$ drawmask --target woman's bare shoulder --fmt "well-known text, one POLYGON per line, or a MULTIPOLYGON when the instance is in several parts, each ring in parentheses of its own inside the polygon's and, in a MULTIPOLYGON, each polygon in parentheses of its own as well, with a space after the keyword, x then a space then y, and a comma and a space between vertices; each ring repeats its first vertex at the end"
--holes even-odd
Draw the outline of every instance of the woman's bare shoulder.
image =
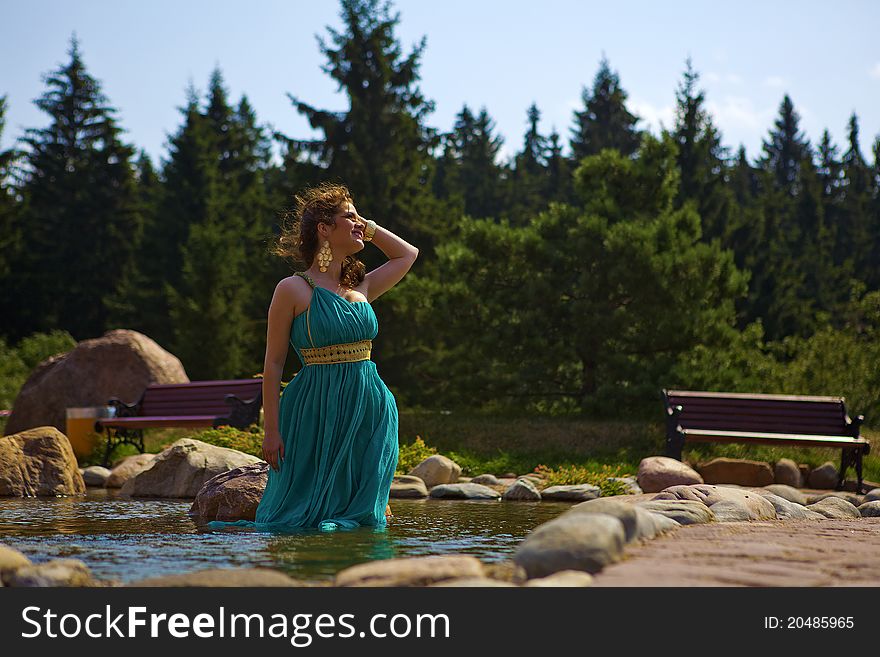
POLYGON ((311 289, 307 281, 300 276, 295 275, 291 275, 280 280, 276 286, 275 293, 275 298, 290 309, 290 311, 296 314, 310 303, 311 289))

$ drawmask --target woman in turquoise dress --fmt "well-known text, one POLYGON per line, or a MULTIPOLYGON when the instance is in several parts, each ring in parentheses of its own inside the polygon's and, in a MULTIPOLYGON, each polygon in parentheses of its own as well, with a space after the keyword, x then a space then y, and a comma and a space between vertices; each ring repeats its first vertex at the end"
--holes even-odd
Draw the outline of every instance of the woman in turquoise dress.
POLYGON ((257 508, 255 521, 211 522, 210 527, 233 525, 272 529, 303 528, 332 529, 385 526, 390 513, 388 498, 398 458, 398 411, 395 398, 381 378, 370 355, 371 343, 378 333, 378 321, 370 303, 401 280, 417 257, 418 249, 391 232, 359 216, 346 187, 326 183, 297 194, 292 224, 283 227, 273 252, 311 265, 278 283, 268 313, 267 343, 263 376, 264 439, 262 456, 270 464, 266 489, 257 508), (369 273, 355 256, 370 240, 387 255, 389 260, 369 273), (290 343, 303 366, 278 397, 282 372, 290 343))

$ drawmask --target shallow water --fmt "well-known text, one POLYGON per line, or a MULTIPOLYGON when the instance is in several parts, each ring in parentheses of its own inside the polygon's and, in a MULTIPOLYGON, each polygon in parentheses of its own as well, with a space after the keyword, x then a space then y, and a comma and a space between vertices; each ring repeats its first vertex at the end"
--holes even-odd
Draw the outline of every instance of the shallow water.
POLYGON ((211 530, 187 516, 191 500, 137 500, 119 497, 115 491, 91 488, 85 497, 49 498, 0 498, 0 542, 19 550, 36 563, 55 558, 71 557, 84 561, 98 579, 128 582, 148 577, 185 572, 207 568, 264 566, 279 569, 298 579, 327 580, 343 568, 369 560, 441 554, 470 554, 488 563, 509 557, 523 537, 540 524, 571 507, 566 503, 433 500, 391 500, 394 517, 391 525, 381 530, 366 528, 328 532, 303 530, 287 533, 268 533, 246 528, 211 530))

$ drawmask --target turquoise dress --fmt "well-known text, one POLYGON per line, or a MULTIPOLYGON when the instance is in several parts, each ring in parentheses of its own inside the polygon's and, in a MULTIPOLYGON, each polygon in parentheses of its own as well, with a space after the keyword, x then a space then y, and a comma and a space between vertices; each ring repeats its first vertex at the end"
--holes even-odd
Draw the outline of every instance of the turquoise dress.
POLYGON ((381 527, 386 526, 385 511, 398 459, 398 410, 394 396, 379 376, 375 362, 371 360, 338 363, 306 365, 300 349, 375 339, 378 332, 378 320, 369 302, 350 302, 334 292, 315 284, 305 272, 295 272, 308 281, 313 290, 309 310, 294 317, 290 341, 303 366, 282 392, 279 405, 279 429, 284 445, 284 458, 278 471, 269 468, 267 485, 256 511, 255 521, 211 522, 208 527, 249 526, 261 529, 315 528, 326 530, 364 526, 381 527))

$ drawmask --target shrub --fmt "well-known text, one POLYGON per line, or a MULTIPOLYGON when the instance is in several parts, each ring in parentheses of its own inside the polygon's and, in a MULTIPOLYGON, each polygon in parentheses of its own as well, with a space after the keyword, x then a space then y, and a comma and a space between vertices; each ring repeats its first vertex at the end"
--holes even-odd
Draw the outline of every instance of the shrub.
POLYGON ((192 438, 213 445, 237 450, 257 457, 262 458, 262 443, 264 435, 262 430, 258 425, 254 424, 243 430, 228 426, 224 426, 214 429, 208 429, 192 435, 192 438))
POLYGON ((617 465, 613 466, 605 464, 597 468, 581 465, 564 465, 553 468, 543 465, 536 466, 534 472, 542 476, 548 486, 563 485, 574 485, 586 483, 597 486, 601 489, 602 496, 618 495, 627 493, 627 485, 623 482, 614 480, 628 475, 621 471, 621 466, 617 465))
POLYGON ((397 469, 397 474, 404 474, 410 471, 425 459, 432 455, 437 453, 436 448, 428 446, 418 434, 412 444, 400 445, 397 469))

